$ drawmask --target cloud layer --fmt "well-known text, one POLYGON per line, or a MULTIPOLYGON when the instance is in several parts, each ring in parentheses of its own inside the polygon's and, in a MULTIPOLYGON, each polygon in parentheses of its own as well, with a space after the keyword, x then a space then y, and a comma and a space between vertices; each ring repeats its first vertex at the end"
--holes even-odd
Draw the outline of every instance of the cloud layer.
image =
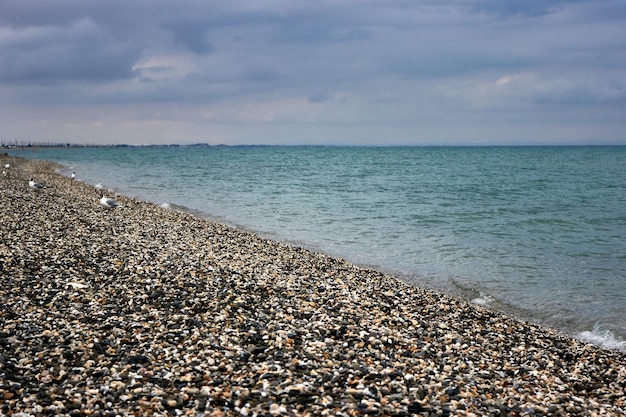
POLYGON ((456 144, 626 143, 626 4, 623 0, 537 1, 456 0, 430 1, 387 0, 298 2, 282 0, 246 1, 113 1, 65 0, 42 2, 30 0, 2 0, 0 10, 0 139, 89 143, 191 143, 456 144))

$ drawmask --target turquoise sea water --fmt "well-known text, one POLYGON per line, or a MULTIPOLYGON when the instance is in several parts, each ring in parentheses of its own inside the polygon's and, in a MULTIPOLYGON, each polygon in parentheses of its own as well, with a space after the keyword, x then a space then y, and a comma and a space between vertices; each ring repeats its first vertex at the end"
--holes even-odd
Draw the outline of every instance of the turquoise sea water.
POLYGON ((73 170, 83 181, 174 208, 183 208, 228 224, 251 230, 267 237, 341 257, 363 266, 372 266, 420 286, 442 290, 608 347, 626 351, 626 147, 248 147, 49 148, 12 151, 12 155, 59 161, 69 168, 62 173, 69 175, 73 170))

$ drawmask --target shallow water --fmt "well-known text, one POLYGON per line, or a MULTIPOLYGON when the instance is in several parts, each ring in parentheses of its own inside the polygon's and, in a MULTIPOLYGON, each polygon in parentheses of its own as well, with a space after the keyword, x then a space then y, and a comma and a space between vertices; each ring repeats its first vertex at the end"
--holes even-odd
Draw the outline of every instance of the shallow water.
POLYGON ((68 167, 64 174, 76 171, 77 177, 91 184, 99 184, 123 194, 180 207, 284 241, 334 255, 395 274, 418 285, 443 290, 573 334, 607 347, 626 350, 626 181, 626 147, 293 147, 155 147, 133 148, 59 148, 13 151, 13 155, 59 161, 68 167))

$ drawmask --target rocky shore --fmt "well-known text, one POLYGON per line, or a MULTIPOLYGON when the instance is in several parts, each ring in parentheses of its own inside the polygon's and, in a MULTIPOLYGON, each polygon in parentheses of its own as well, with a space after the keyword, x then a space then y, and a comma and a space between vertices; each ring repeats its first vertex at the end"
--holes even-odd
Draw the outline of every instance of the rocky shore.
POLYGON ((392 277, 333 258, 137 200, 104 192, 122 205, 109 210, 98 203, 103 191, 55 173, 55 164, 2 156, 0 168, 10 164, 0 178, 0 416, 90 415, 95 416, 139 415, 346 416, 448 416, 611 416, 626 415, 626 355, 579 342, 567 336, 438 293, 409 286, 392 277), (29 188, 30 177, 48 188, 29 188))

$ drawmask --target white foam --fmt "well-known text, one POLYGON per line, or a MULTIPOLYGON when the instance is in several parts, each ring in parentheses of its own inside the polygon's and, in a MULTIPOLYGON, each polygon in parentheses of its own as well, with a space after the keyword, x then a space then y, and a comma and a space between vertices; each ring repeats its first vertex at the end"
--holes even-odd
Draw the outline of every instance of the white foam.
POLYGON ((99 183, 95 185, 95 188, 102 189, 105 187, 101 184, 99 183))
POLYGON ((606 349, 617 350, 624 352, 626 352, 626 341, 616 337, 613 331, 602 329, 599 324, 595 324, 592 331, 585 331, 581 332, 576 336, 580 339, 586 342, 601 346, 606 349))
POLYGON ((471 300, 472 303, 475 304, 482 306, 487 306, 491 304, 494 300, 494 298, 489 295, 480 292, 480 296, 471 300))
POLYGON ((171 208, 171 204, 168 202, 166 202, 162 204, 159 206, 166 209, 170 209, 171 208))

